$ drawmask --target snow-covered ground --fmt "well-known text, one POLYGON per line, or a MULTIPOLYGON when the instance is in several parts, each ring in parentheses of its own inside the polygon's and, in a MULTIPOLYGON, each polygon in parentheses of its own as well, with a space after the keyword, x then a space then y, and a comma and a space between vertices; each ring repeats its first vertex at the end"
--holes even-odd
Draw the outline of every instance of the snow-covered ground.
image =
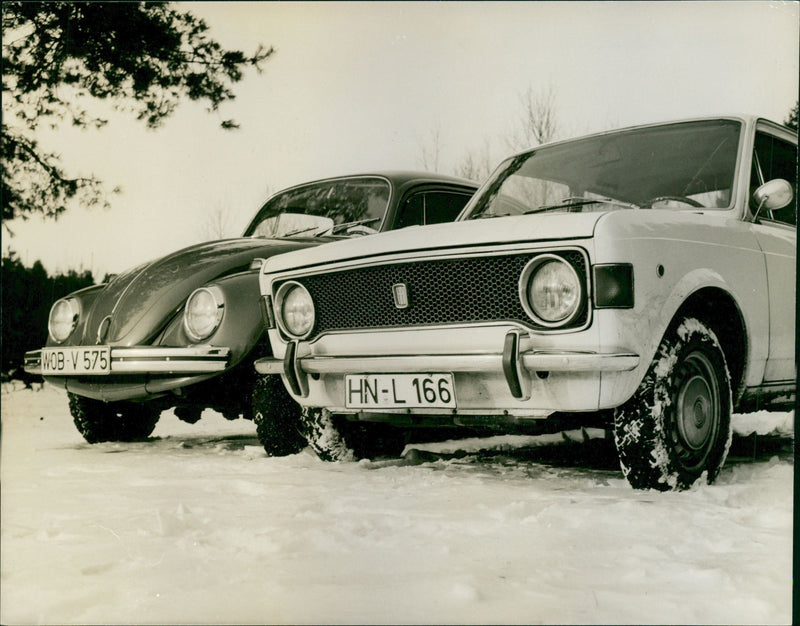
POLYGON ((165 413, 150 442, 131 444, 86 445, 71 423, 64 393, 49 387, 35 391, 5 387, 2 396, 2 527, 0 620, 3 624, 54 623, 668 623, 785 624, 791 621, 793 478, 793 414, 736 415, 735 428, 740 435, 758 431, 759 437, 736 438, 730 459, 716 484, 680 493, 636 492, 627 486, 604 440, 568 444, 561 436, 532 438, 508 437, 424 445, 397 461, 325 464, 308 451, 286 458, 266 458, 250 422, 229 422, 210 411, 193 427, 165 413))

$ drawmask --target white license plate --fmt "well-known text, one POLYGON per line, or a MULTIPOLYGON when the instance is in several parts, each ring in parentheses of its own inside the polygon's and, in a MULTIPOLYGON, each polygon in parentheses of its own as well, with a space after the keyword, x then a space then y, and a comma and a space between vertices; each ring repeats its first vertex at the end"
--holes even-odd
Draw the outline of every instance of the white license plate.
POLYGON ((442 374, 391 374, 369 375, 346 375, 345 380, 345 407, 354 409, 377 408, 456 408, 456 401, 452 373, 442 374))
POLYGON ((72 374, 108 374, 111 370, 110 346, 89 346, 85 347, 76 346, 61 348, 43 348, 41 352, 42 375, 72 374))

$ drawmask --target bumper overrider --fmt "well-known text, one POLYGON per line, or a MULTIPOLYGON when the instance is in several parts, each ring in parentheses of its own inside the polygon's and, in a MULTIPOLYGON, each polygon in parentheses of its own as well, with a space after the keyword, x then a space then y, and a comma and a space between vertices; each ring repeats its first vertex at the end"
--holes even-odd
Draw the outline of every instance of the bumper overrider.
MULTIPOLYGON (((309 343, 294 340, 287 344, 284 358, 264 357, 255 362, 255 370, 261 374, 281 374, 292 393, 304 405, 304 398, 309 398, 309 376, 314 380, 327 376, 341 378, 347 375, 368 373, 373 374, 449 372, 456 374, 468 374, 474 380, 488 379, 501 373, 506 387, 504 395, 509 394, 516 401, 523 403, 531 399, 533 388, 553 372, 573 375, 627 372, 636 369, 640 362, 640 355, 630 352, 616 352, 602 353, 586 351, 539 350, 533 347, 527 333, 514 329, 507 332, 501 349, 490 351, 439 354, 363 355, 313 355, 309 343)), ((532 411, 529 416, 544 416, 553 411, 532 411)))

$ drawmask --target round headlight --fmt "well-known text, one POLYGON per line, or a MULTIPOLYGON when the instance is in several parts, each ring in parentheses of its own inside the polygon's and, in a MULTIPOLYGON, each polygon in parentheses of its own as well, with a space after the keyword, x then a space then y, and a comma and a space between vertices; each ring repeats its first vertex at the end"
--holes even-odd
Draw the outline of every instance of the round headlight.
POLYGON ((276 307, 280 324, 286 333, 296 338, 306 338, 312 330, 315 322, 315 311, 313 301, 307 289, 299 283, 290 281, 280 286, 276 294, 276 307))
POLYGON ((202 287, 194 291, 187 300, 184 312, 184 327, 189 338, 195 341, 201 341, 209 337, 218 327, 222 319, 224 310, 224 299, 220 289, 213 287, 202 287))
POLYGON ((50 335, 57 343, 61 343, 69 337, 76 327, 80 316, 80 306, 77 300, 73 298, 66 298, 56 301, 51 309, 48 322, 48 328, 50 335))
POLYGON ((540 256, 532 260, 524 270, 520 282, 521 300, 526 312, 539 324, 550 327, 561 326, 572 320, 579 311, 582 300, 582 286, 578 275, 573 266, 561 257, 549 254, 540 256))

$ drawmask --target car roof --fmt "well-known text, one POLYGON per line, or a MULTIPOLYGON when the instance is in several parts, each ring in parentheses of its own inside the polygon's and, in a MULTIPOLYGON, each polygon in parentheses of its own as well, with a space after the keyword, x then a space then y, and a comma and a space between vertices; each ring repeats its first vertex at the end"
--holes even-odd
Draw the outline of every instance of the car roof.
POLYGON ((557 140, 528 148, 510 156, 512 157, 535 151, 542 148, 569 142, 639 129, 683 123, 717 120, 736 120, 748 125, 758 122, 766 122, 772 125, 789 130, 785 125, 761 116, 750 114, 728 114, 724 115, 711 115, 681 118, 638 124, 605 130, 576 136, 561 140, 557 140))
POLYGON ((396 185, 402 185, 411 182, 441 182, 467 186, 476 189, 480 183, 464 178, 424 171, 404 170, 378 170, 374 171, 332 176, 303 182, 280 190, 275 195, 292 189, 322 182, 365 177, 378 177, 387 179, 396 185))

